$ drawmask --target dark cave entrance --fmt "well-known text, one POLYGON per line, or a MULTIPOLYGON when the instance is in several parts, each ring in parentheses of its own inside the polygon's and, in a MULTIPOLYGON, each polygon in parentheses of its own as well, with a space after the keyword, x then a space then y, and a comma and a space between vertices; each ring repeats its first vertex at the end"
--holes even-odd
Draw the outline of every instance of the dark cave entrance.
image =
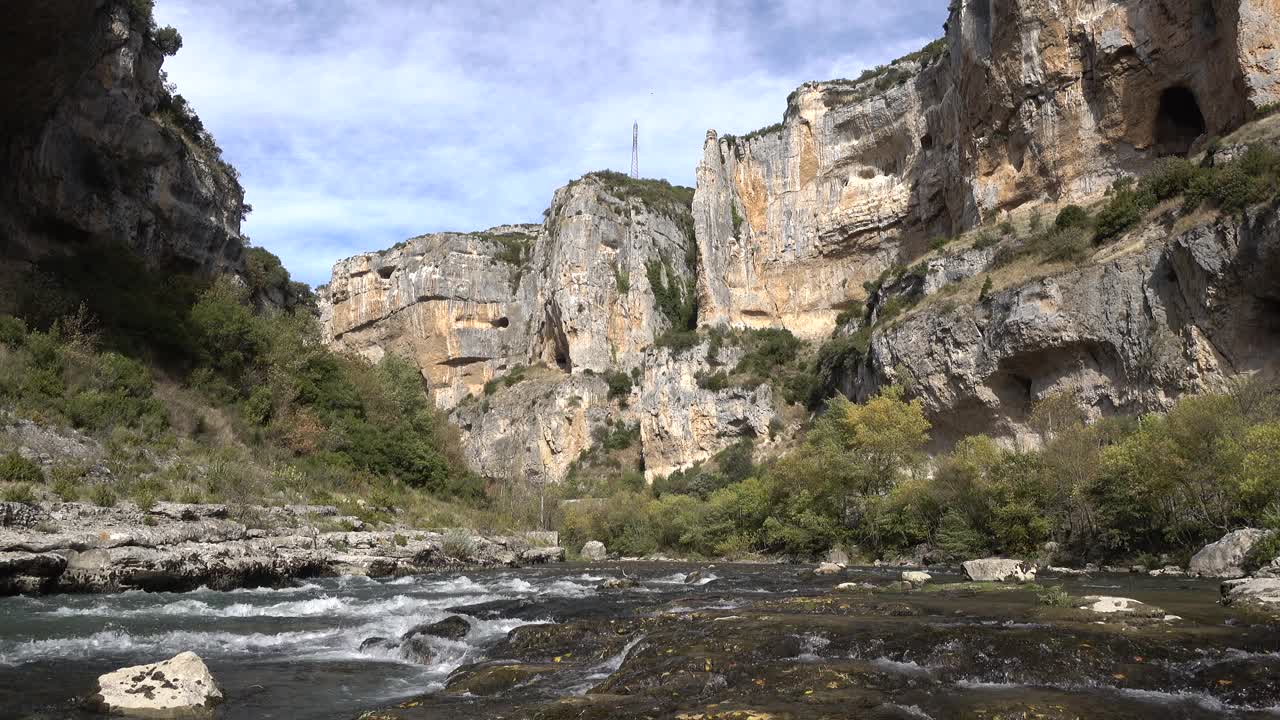
POLYGON ((1166 89, 1161 96, 1156 120, 1155 137, 1155 147, 1157 155, 1162 156, 1176 155, 1185 156, 1190 150, 1195 141, 1207 131, 1205 120, 1198 102, 1193 92, 1186 87, 1177 86, 1166 89))

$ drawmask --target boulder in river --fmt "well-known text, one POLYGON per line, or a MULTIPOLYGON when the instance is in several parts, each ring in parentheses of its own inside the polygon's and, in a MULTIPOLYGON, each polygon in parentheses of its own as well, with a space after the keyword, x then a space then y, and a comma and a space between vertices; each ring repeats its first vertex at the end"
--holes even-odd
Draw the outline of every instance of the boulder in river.
POLYGON ((607 557, 607 553, 605 545, 601 541, 592 540, 584 544, 581 550, 582 558, 588 561, 595 562, 604 561, 607 557))
POLYGON ((1080 599, 1084 604, 1080 606, 1080 609, 1090 610, 1094 612, 1106 614, 1119 613, 1131 613, 1146 606, 1142 602, 1129 598, 1106 596, 1087 596, 1080 599))
POLYGON ((635 579, 625 578, 608 578, 597 586, 597 590, 625 589, 637 587, 640 584, 635 579))
POLYGON ((452 615, 442 620, 432 623, 421 624, 411 629, 402 636, 402 640, 406 640, 416 635, 425 635, 454 640, 460 640, 467 635, 471 627, 467 620, 457 615, 452 615))
POLYGON ((99 676, 97 690, 91 701, 104 712, 153 718, 189 717, 192 712, 214 706, 223 700, 223 694, 202 659, 193 652, 187 651, 167 660, 152 664, 128 667, 99 676))
POLYGON ((685 575, 683 582, 686 584, 697 584, 706 578, 705 574, 700 570, 695 570, 685 575))
POLYGON ((370 650, 383 649, 392 649, 399 646, 385 637, 375 636, 367 638, 360 643, 358 650, 361 652, 366 652, 370 650))
POLYGON ((823 576, 836 575, 841 573, 844 569, 839 564, 828 562, 822 562, 814 571, 815 575, 823 576))
POLYGON ((1231 605, 1252 605, 1272 609, 1280 609, 1280 578, 1250 578, 1231 580, 1223 583, 1221 589, 1224 604, 1231 605))
POLYGON ((1245 557, 1257 542, 1269 536, 1271 531, 1252 528, 1245 528, 1228 533, 1220 539, 1205 546, 1191 558, 1189 565, 1190 574, 1198 576, 1230 579, 1242 577, 1246 574, 1242 567, 1245 557))
POLYGON ((922 585, 930 581, 932 577, 929 573, 921 571, 903 571, 900 576, 901 580, 908 582, 916 586, 922 585))
POLYGON ((399 646, 401 656, 408 661, 422 665, 430 665, 435 657, 435 651, 427 635, 418 634, 407 637, 399 646))
POLYGON ((1017 559, 999 558, 984 558, 966 561, 962 565, 968 578, 975 582, 1003 582, 1011 580, 1022 582, 1028 582, 1035 579, 1036 571, 1034 566, 1017 559))

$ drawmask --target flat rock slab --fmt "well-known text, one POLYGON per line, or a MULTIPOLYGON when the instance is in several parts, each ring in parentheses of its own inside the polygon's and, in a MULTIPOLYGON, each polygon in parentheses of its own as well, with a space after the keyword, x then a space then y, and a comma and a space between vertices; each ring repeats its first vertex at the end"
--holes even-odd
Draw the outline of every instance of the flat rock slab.
POLYGON ((169 718, 190 717, 193 711, 211 708, 223 700, 223 693, 200 657, 189 651, 158 663, 128 667, 100 676, 94 701, 101 710, 109 713, 151 718, 169 718))

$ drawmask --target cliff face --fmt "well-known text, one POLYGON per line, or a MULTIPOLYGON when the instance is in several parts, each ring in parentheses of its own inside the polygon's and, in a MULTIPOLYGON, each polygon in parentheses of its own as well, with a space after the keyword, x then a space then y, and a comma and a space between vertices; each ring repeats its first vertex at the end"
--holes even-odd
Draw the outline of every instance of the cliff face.
POLYGON ((243 210, 243 192, 233 170, 159 110, 167 95, 160 70, 164 55, 119 0, 52 0, 38 3, 18 3, 8 9, 0 51, 0 164, 6 179, 0 186, 0 260, 27 262, 51 253, 71 252, 87 243, 131 247, 154 263, 202 272, 240 269, 243 240, 239 231, 243 210))
MULTIPOLYGON (((464 450, 477 470, 492 477, 560 481, 579 454, 593 446, 593 433, 612 420, 634 425, 635 408, 625 408, 626 394, 610 397, 603 373, 639 378, 656 339, 671 328, 686 330, 693 319, 692 223, 688 206, 691 191, 648 180, 633 181, 612 173, 590 174, 557 191, 542 225, 506 226, 471 234, 446 233, 415 238, 386 251, 352 257, 335 265, 331 284, 321 290, 321 321, 333 347, 353 351, 375 362, 389 352, 412 357, 420 367, 438 405, 449 410, 462 432, 464 450)), ((677 456, 680 463, 704 459, 701 449, 677 456)), ((666 422, 678 422, 665 405, 655 413, 666 422)), ((733 440, 702 444, 718 450, 733 440)), ((741 431, 716 431, 715 435, 737 436, 741 431)))
POLYGON ((935 426, 935 438, 943 442, 984 429, 999 436, 1033 439, 1025 421, 1033 403, 1057 392, 1069 393, 1094 417, 1166 409, 1179 394, 1223 389, 1223 380, 1240 373, 1280 371, 1280 325, 1275 312, 1280 295, 1273 280, 1280 267, 1280 217, 1274 207, 1258 209, 1242 222, 1227 218, 1211 219, 1168 237, 1170 223, 1147 227, 1125 253, 1065 272, 1052 274, 1010 287, 978 302, 928 305, 872 336, 867 362, 849 381, 849 394, 863 398, 889 382, 905 382, 923 399, 935 426))
POLYGON ((389 352, 413 358, 432 388, 437 404, 450 408, 470 393, 481 391, 485 382, 523 360, 529 333, 528 305, 520 301, 518 286, 525 255, 540 231, 537 226, 501 226, 482 233, 445 233, 414 238, 386 251, 355 256, 335 264, 331 283, 321 290, 321 320, 332 343, 376 362, 389 352))
POLYGON ((931 237, 952 235, 1027 203, 1075 201, 1098 195, 1119 175, 1143 170, 1157 155, 1187 152, 1199 139, 1237 127, 1258 107, 1277 100, 1276 3, 1272 0, 1225 0, 1198 2, 1049 2, 1045 0, 966 0, 953 4, 945 41, 867 78, 805 84, 790 97, 782 127, 741 139, 709 134, 699 168, 694 213, 704 274, 699 280, 704 322, 788 327, 799 336, 817 338, 829 332, 841 302, 865 297, 862 284, 892 264, 919 255, 931 237))
POLYGON ((590 175, 555 192, 542 238, 535 247, 530 278, 537 313, 529 356, 573 372, 587 370, 600 373, 612 369, 628 371, 641 365, 645 351, 662 332, 672 327, 672 320, 663 313, 656 298, 664 287, 684 294, 694 273, 686 258, 694 240, 681 226, 689 227, 687 207, 664 211, 665 204, 655 207, 630 194, 628 182, 616 178, 612 185, 604 179, 590 175), (656 293, 651 278, 661 286, 656 293))
MULTIPOLYGON (((643 469, 649 478, 689 467, 745 437, 763 444, 798 414, 791 379, 734 377, 734 348, 709 349, 708 332, 716 327, 785 328, 814 346, 835 334, 845 350, 816 358, 814 371, 829 388, 863 400, 888 383, 903 382, 924 400, 942 448, 961 434, 985 431, 1017 440, 1030 432, 1025 418, 1033 402, 1065 390, 1094 416, 1162 409, 1181 394, 1219 387, 1238 372, 1277 371, 1275 304, 1277 209, 1258 208, 1242 223, 1206 213, 1187 218, 1168 212, 1110 246, 1082 248, 1070 262, 1046 257, 1006 267, 1028 238, 1002 229, 994 242, 937 243, 978 227, 1053 216, 1061 205, 1094 201, 1118 178, 1144 173, 1160 156, 1197 154, 1280 99, 1280 11, 1277 0, 956 0, 942 40, 859 79, 807 83, 789 96, 783 123, 739 138, 708 132, 693 195, 607 173, 589 175, 556 192, 542 225, 518 230, 528 252, 486 242, 480 235, 452 235, 338 263, 326 308, 333 342, 375 358, 388 351, 411 353, 461 428, 471 461, 487 475, 557 481, 607 424, 638 425, 643 469), (690 325, 693 293, 701 338, 677 337, 690 325), (990 274, 1001 279, 992 292, 976 288, 990 274)), ((1208 155, 1219 162, 1242 149, 1225 146, 1208 155)))

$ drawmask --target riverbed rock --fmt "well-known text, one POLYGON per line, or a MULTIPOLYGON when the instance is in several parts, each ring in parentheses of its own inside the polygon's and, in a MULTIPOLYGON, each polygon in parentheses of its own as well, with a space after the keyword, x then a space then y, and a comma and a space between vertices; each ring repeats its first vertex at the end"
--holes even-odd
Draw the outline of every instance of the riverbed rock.
POLYGON ((1188 569, 1189 573, 1196 576, 1231 579, 1242 577, 1246 574, 1242 566, 1245 558, 1255 544, 1271 535, 1272 531, 1250 528, 1245 528, 1228 533, 1218 540, 1205 546, 1191 558, 1188 569))
POLYGON ((696 570, 685 575, 683 582, 686 584, 697 584, 704 580, 706 576, 704 572, 700 570, 696 570))
POLYGON ((607 553, 605 545, 599 541, 592 540, 584 544, 581 550, 581 556, 586 560, 592 562, 599 562, 607 559, 607 553))
POLYGON ((916 586, 924 585, 930 581, 932 577, 929 573, 921 571, 903 571, 900 576, 901 580, 908 582, 916 586))
POLYGON ((387 638, 378 636, 373 636, 363 640, 358 647, 359 652, 366 652, 377 649, 393 649, 398 647, 398 643, 396 643, 387 638))
POLYGON ((836 575, 842 573, 844 569, 843 567, 835 563, 829 562, 822 562, 813 571, 815 575, 826 576, 836 575))
POLYGON ((1272 610, 1280 608, 1280 578, 1249 578, 1229 580, 1223 583, 1221 589, 1224 604, 1235 605, 1254 606, 1272 610))
POLYGON ((862 582, 846 582, 838 584, 835 588, 837 591, 848 592, 863 590, 874 590, 878 587, 870 583, 862 582))
POLYGON ((453 615, 436 622, 417 626, 408 631, 402 636, 402 640, 406 640, 416 635, 426 635, 453 640, 459 640, 463 638, 469 633, 471 626, 467 620, 457 615, 453 615))
POLYGON ((849 558, 846 552, 838 548, 834 548, 828 551, 824 559, 825 562, 847 567, 849 563, 849 558))
POLYGON ((597 585, 597 590, 606 590, 629 589, 639 586, 639 582, 631 578, 624 578, 609 578, 605 580, 597 585))
POLYGON ((998 558, 984 558, 966 561, 962 565, 964 572, 971 581, 978 582, 1003 582, 1007 581, 1028 582, 1034 580, 1036 575, 1035 566, 1016 559, 998 558))
POLYGON ((1107 596, 1087 596, 1080 599, 1084 604, 1078 606, 1082 609, 1104 614, 1123 613, 1131 613, 1146 607, 1144 603, 1130 598, 1107 596))
POLYGON ((185 717, 193 711, 210 708, 224 700, 223 693, 201 658, 189 650, 157 663, 123 668, 99 677, 96 693, 90 701, 105 712, 151 718, 174 718, 185 717))
POLYGON ((1180 567, 1175 565, 1166 565, 1166 566, 1148 571, 1147 575, 1154 577, 1186 577, 1187 571, 1180 567))

